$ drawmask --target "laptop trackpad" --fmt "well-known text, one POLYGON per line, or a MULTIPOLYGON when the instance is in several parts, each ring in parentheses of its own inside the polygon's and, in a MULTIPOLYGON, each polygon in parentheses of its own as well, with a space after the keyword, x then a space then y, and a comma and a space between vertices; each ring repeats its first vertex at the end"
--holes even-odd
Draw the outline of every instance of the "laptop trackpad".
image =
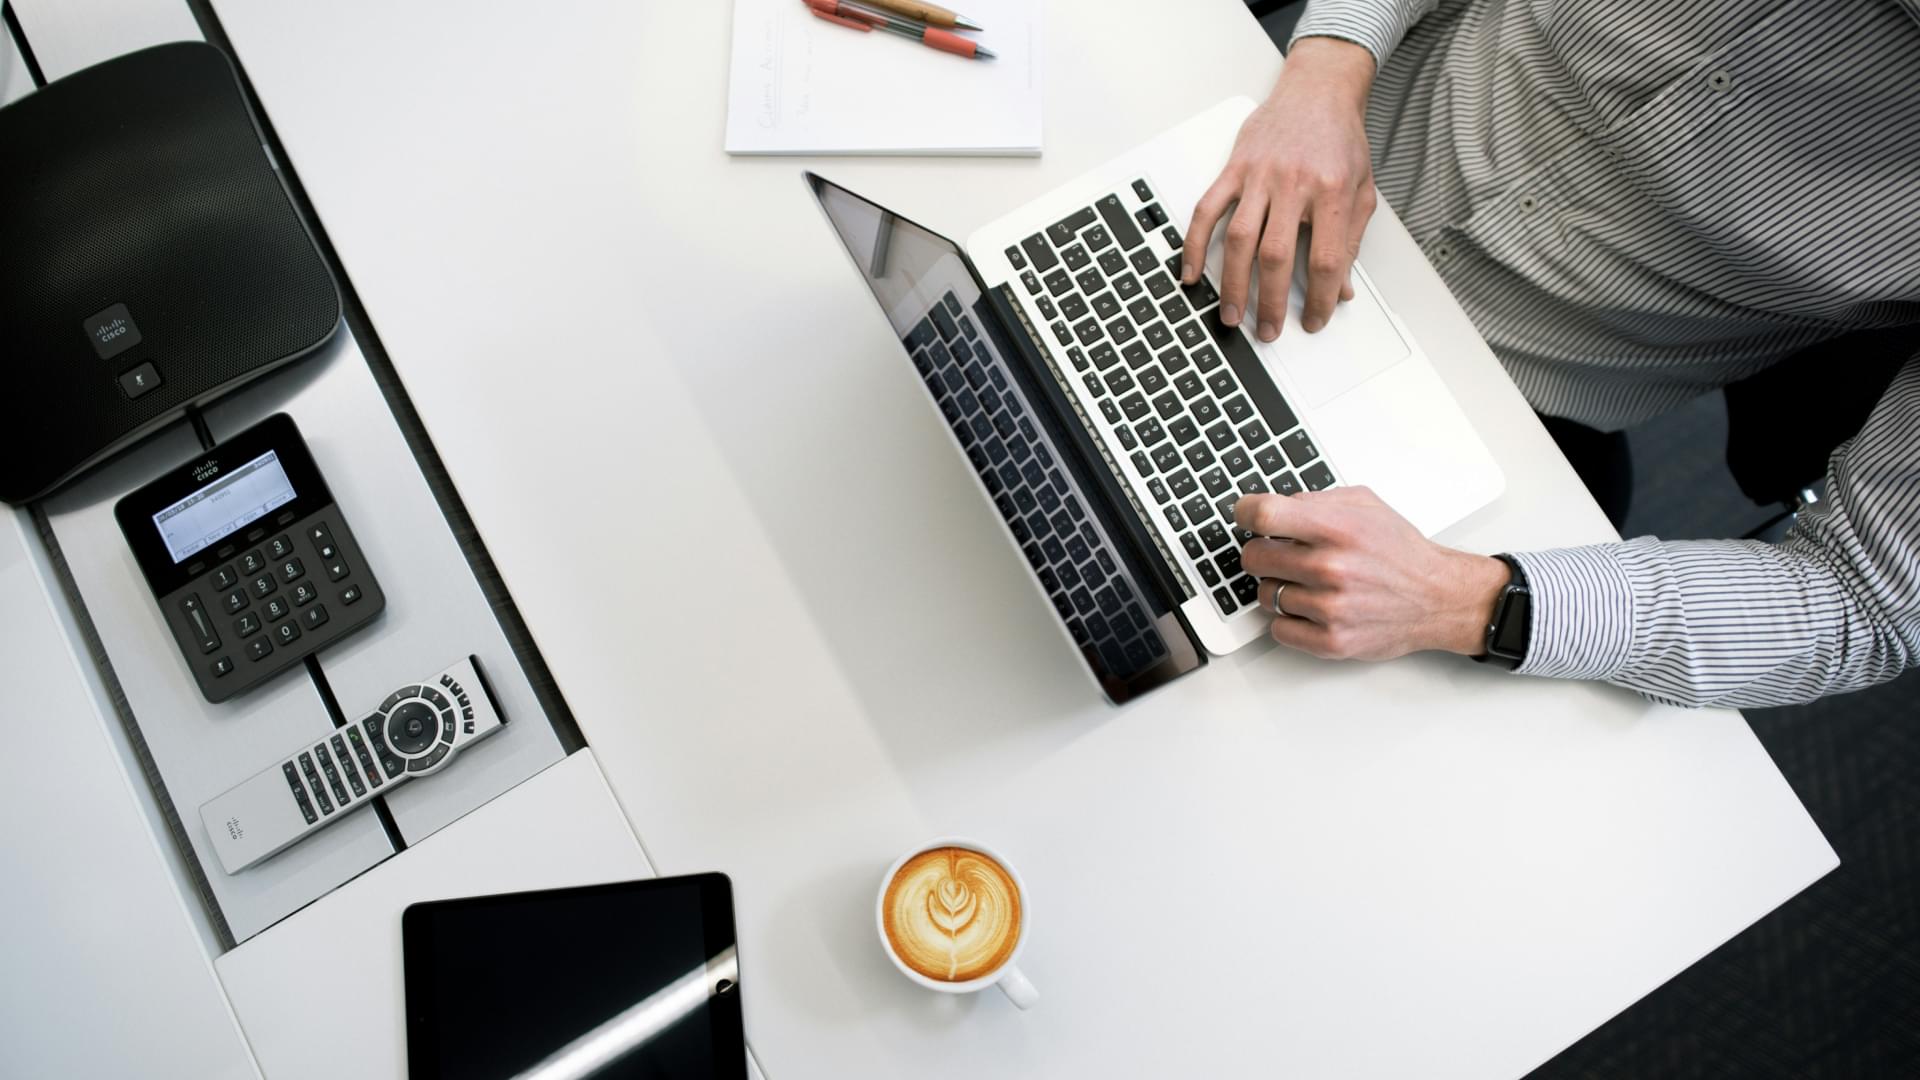
POLYGON ((1304 290, 1298 278, 1291 285, 1286 324, 1278 341, 1256 347, 1269 365, 1279 362, 1306 409, 1318 408, 1410 356, 1410 347, 1398 332, 1364 278, 1354 276, 1355 299, 1338 304, 1328 324, 1317 333, 1307 334, 1299 321, 1304 302, 1304 290))

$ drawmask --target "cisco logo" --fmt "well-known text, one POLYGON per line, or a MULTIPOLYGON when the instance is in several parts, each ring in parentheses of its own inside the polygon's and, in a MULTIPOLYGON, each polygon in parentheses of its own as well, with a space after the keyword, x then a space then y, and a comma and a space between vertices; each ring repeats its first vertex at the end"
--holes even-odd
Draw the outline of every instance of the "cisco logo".
POLYGON ((219 462, 209 459, 193 467, 192 475, 196 483, 202 483, 219 474, 220 469, 219 462))
POLYGON ((244 835, 244 830, 238 818, 234 817, 227 820, 225 825, 231 839, 236 841, 241 839, 244 835))
POLYGON ((113 357, 140 343, 141 333, 124 303, 118 303, 90 317, 82 324, 90 344, 98 357, 104 359, 113 357))

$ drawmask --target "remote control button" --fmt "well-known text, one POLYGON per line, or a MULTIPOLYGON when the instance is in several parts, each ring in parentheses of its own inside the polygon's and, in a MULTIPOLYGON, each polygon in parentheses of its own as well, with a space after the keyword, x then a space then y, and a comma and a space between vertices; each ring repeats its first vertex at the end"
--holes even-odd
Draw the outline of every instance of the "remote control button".
POLYGON ((456 735, 455 718, 451 711, 443 714, 441 733, 442 742, 450 744, 456 735))
POLYGON ((391 745, 403 755, 416 755, 426 750, 435 740, 438 724, 438 717, 430 706, 419 700, 410 700, 395 708, 387 720, 387 737, 391 745))
POLYGON ((282 769, 296 803, 306 823, 313 824, 317 819, 314 809, 300 780, 293 763, 290 761, 283 764, 282 769))
POLYGON ((199 595, 195 593, 189 595, 181 600, 179 606, 188 623, 190 633, 198 644, 203 654, 211 653, 220 647, 220 639, 214 630, 211 619, 205 610, 199 595))
POLYGON ((311 581, 302 581, 294 586, 291 594, 293 603, 297 607, 303 607, 318 598, 318 590, 311 581))
POLYGON ((249 602, 246 592, 240 589, 235 589, 225 594, 224 601, 225 609, 229 615, 237 614, 248 607, 249 602))
POLYGON ((268 557, 275 560, 280 560, 291 556, 294 551, 294 546, 289 536, 282 534, 269 542, 266 549, 268 557))
POLYGON ((359 728, 350 726, 346 730, 348 741, 352 746, 355 757, 359 762, 361 771, 365 774, 367 780, 373 787, 378 788, 384 782, 380 772, 376 767, 359 728))
POLYGON ((352 585, 341 591, 339 595, 340 601, 344 605, 351 605, 358 601, 361 597, 361 591, 359 585, 352 585))
POLYGON ((248 575, 258 574, 266 567, 266 561, 261 551, 255 550, 243 554, 238 563, 240 573, 248 575))
POLYGON ((383 701, 379 708, 380 712, 389 714, 398 706, 400 702, 416 695, 417 687, 408 686, 396 691, 383 701))
POLYGON ((261 637, 250 643, 247 649, 247 654, 251 660, 257 662, 265 659, 272 653, 272 643, 267 637, 261 637))
POLYGON ((309 541, 316 545, 331 542, 331 536, 327 525, 323 523, 317 523, 307 529, 307 536, 309 541))
POLYGON ((252 579, 250 583, 250 589, 257 598, 264 599, 273 594, 277 586, 271 575, 261 575, 252 579))
POLYGON ((428 771, 446 757, 451 748, 447 745, 441 745, 425 756, 408 762, 407 769, 409 773, 418 773, 428 771))
POLYGON ((238 578, 232 566, 223 566, 214 572, 210 580, 213 587, 217 590, 231 589, 237 583, 238 578))
POLYGON ((343 806, 348 803, 349 797, 346 788, 341 782, 338 771, 324 743, 314 746, 314 753, 328 784, 335 797, 335 801, 343 806))
POLYGON ((359 775, 352 758, 341 735, 335 734, 329 739, 340 769, 345 775, 356 797, 366 795, 366 788, 359 775))
POLYGON ((329 618, 327 610, 324 605, 316 605, 304 611, 303 620, 310 631, 325 624, 329 618))
POLYGON ((260 630, 262 624, 256 614, 248 612, 235 621, 234 626, 236 633, 243 638, 248 637, 260 630))
POLYGON ((335 558, 326 564, 327 573, 330 580, 336 582, 348 576, 349 570, 343 559, 335 558))
POLYGON ((444 712, 451 708, 448 699, 432 687, 423 687, 420 692, 421 696, 439 711, 444 712))
POLYGON ((460 694, 457 699, 462 708, 470 708, 471 702, 468 696, 464 694, 460 694))
POLYGON ((274 628, 274 639, 283 647, 290 645, 300 637, 301 632, 296 622, 284 622, 274 628))
POLYGON ((277 622, 285 618, 291 612, 291 606, 283 597, 275 596, 266 601, 263 609, 269 622, 277 622))
POLYGON ((300 766, 303 774, 318 803, 323 814, 331 814, 333 807, 322 784, 310 753, 302 752, 299 757, 300 766))
POLYGON ((454 686, 454 682, 450 675, 444 674, 440 676, 439 682, 441 686, 450 688, 454 686))
POLYGON ((220 656, 210 667, 211 674, 216 678, 223 677, 233 671, 233 662, 229 656, 220 656))
POLYGON ((279 571, 283 583, 291 584, 304 576, 304 567, 297 558, 290 558, 280 562, 279 571))

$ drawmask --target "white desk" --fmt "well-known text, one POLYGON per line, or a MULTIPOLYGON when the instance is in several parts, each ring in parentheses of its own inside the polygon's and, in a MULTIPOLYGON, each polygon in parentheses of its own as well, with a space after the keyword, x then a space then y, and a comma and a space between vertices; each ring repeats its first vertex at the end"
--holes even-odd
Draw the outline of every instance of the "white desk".
MULTIPOLYGON (((359 291, 622 805, 664 873, 718 867, 736 877, 748 1034, 770 1075, 1211 1075, 1516 1075, 1572 1041, 1832 867, 1833 856, 1736 714, 1659 710, 1609 688, 1526 682, 1439 657, 1369 667, 1328 665, 1268 650, 1238 654, 1123 712, 1100 704, 926 408, 911 372, 802 191, 796 161, 730 161, 720 151, 729 7, 560 0, 537 9, 470 6, 456 18, 367 0, 325 6, 256 0, 220 12, 359 291), (1023 866, 1037 907, 1027 968, 1047 996, 1035 1012, 916 991, 876 951, 867 910, 879 871, 906 845, 947 830, 989 837, 1023 866)), ((1237 0, 1115 13, 1114 3, 1061 0, 1050 7, 1048 150, 1039 161, 834 161, 826 172, 956 235, 1224 95, 1264 93, 1279 61, 1237 0)), ((1508 471, 1508 496, 1446 537, 1483 551, 1603 538, 1604 523, 1390 213, 1381 212, 1362 255, 1508 471)))

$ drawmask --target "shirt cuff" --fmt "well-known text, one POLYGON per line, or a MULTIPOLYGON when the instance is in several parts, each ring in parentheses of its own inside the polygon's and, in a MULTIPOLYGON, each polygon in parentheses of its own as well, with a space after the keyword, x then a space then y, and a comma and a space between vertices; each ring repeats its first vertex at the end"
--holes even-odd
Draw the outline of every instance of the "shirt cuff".
POLYGON ((1634 597, 1631 579, 1615 557, 1620 545, 1591 546, 1512 554, 1525 574, 1530 599, 1531 623, 1526 659, 1517 670, 1521 675, 1605 681, 1626 665, 1632 645, 1634 622, 1634 597))
POLYGON ((1312 0, 1291 34, 1288 45, 1289 52, 1298 40, 1305 37, 1329 37, 1364 46, 1376 60, 1376 70, 1384 66, 1388 56, 1408 31, 1413 18, 1405 3, 1382 3, 1378 0, 1312 0))

